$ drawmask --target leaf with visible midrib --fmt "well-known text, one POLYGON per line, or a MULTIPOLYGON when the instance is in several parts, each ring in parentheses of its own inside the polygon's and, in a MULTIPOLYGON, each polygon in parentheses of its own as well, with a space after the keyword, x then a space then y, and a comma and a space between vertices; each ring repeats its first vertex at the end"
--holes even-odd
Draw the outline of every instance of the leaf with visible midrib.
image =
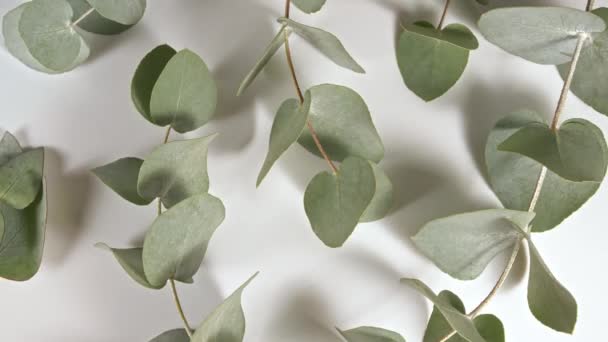
POLYGON ((143 248, 118 249, 109 247, 107 244, 101 243, 97 243, 95 246, 99 248, 105 249, 111 252, 124 270, 131 278, 144 287, 152 289, 159 289, 164 286, 154 286, 149 283, 145 276, 142 257, 143 248))
POLYGON ((402 336, 395 332, 388 330, 380 328, 374 327, 360 327, 344 331, 337 329, 341 336, 348 342, 406 342, 402 336))
POLYGON ((126 200, 137 205, 147 205, 151 203, 153 199, 145 199, 140 196, 137 189, 138 178, 141 167, 143 163, 142 159, 129 157, 131 158, 123 158, 109 164, 93 169, 92 172, 105 184, 126 200))
POLYGON ((37 196, 40 190, 43 176, 44 158, 44 148, 37 148, 32 150, 21 153, 0 167, 0 200, 8 204, 17 209, 23 209, 31 204, 37 196))

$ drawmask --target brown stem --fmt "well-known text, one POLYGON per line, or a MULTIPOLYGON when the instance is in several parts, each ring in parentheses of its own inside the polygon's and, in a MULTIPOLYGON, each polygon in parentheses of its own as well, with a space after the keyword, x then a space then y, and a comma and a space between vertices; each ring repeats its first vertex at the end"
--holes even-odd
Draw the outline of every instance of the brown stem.
POLYGON ((592 11, 594 7, 595 1, 596 0, 588 0, 587 6, 586 7, 586 11, 592 11))
POLYGON ((441 30, 443 27, 445 19, 447 15, 448 10, 451 0, 446 0, 443 12, 438 25, 438 30, 441 30))

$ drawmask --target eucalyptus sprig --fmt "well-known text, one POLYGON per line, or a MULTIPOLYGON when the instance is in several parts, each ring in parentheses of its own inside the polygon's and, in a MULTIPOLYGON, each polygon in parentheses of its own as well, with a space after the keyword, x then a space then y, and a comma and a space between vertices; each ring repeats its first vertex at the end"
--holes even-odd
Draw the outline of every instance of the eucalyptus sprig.
MULTIPOLYGON (((257 181, 258 187, 279 157, 296 141, 310 152, 326 160, 329 171, 317 174, 308 185, 304 197, 304 207, 314 233, 329 247, 341 247, 359 223, 373 221, 383 218, 392 207, 393 184, 378 165, 384 156, 384 147, 374 125, 368 108, 361 96, 351 89, 340 85, 326 84, 314 86, 305 91, 301 89, 296 70, 289 39, 292 32, 301 37, 336 64, 359 73, 364 73, 364 69, 354 60, 337 37, 326 31, 299 23, 290 18, 291 0, 286 0, 284 17, 278 19, 281 27, 261 58, 243 81, 238 91, 239 96, 252 83, 281 46, 285 45, 285 54, 294 85, 297 98, 285 100, 281 105, 275 117, 271 132, 268 152, 257 181), (334 162, 340 162, 339 167, 334 162)), ((309 13, 320 9, 326 1, 310 0, 293 1, 303 11, 309 13)))
POLYGON ((190 284, 201 266, 209 243, 215 231, 224 220, 225 210, 221 200, 209 194, 209 179, 207 171, 207 154, 209 146, 216 135, 186 140, 169 141, 172 130, 181 133, 191 132, 207 123, 214 115, 218 96, 215 82, 204 61, 195 53, 186 49, 178 52, 168 45, 161 45, 145 56, 136 70, 132 83, 132 98, 135 106, 142 116, 152 124, 166 128, 163 144, 155 149, 144 159, 132 157, 121 159, 93 170, 94 174, 121 197, 136 205, 148 205, 158 200, 158 215, 148 230, 142 247, 123 249, 112 248, 104 244, 96 245, 111 251, 128 276, 147 289, 162 289, 169 282, 178 313, 184 324, 184 328, 168 331, 151 340, 151 342, 169 341, 176 342, 207 342, 218 341, 230 336, 230 341, 241 342, 245 332, 245 319, 241 305, 242 292, 255 276, 249 279, 221 304, 194 330, 184 313, 175 282, 190 284))
POLYGON ((9 52, 27 66, 36 70, 51 74, 67 72, 82 64, 88 57, 90 53, 89 47, 83 36, 79 33, 77 28, 96 34, 111 35, 121 33, 137 23, 143 17, 146 7, 146 0, 31 0, 8 12, 3 19, 3 34, 6 46, 9 52))

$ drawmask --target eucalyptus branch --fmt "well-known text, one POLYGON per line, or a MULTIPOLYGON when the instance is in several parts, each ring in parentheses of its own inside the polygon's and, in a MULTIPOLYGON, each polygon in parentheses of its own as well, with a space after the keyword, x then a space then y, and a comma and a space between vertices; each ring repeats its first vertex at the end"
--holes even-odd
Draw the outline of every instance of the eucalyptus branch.
POLYGON ((444 8, 438 25, 437 29, 440 30, 442 29, 445 19, 447 15, 448 10, 451 0, 446 0, 444 8))
POLYGON ((89 10, 84 13, 70 25, 73 27, 77 26, 79 23, 85 19, 96 10, 92 6, 89 10))

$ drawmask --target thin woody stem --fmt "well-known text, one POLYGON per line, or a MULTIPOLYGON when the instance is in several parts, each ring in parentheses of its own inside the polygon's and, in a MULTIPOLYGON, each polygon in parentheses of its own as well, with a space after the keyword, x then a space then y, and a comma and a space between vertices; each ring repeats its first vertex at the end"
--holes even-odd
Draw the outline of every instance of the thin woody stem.
POLYGON ((448 10, 451 0, 446 0, 445 4, 440 20, 437 28, 440 30, 443 28, 444 22, 446 18, 448 10))
POLYGON ((587 6, 586 7, 586 11, 592 11, 594 8, 595 0, 588 0, 587 6))

